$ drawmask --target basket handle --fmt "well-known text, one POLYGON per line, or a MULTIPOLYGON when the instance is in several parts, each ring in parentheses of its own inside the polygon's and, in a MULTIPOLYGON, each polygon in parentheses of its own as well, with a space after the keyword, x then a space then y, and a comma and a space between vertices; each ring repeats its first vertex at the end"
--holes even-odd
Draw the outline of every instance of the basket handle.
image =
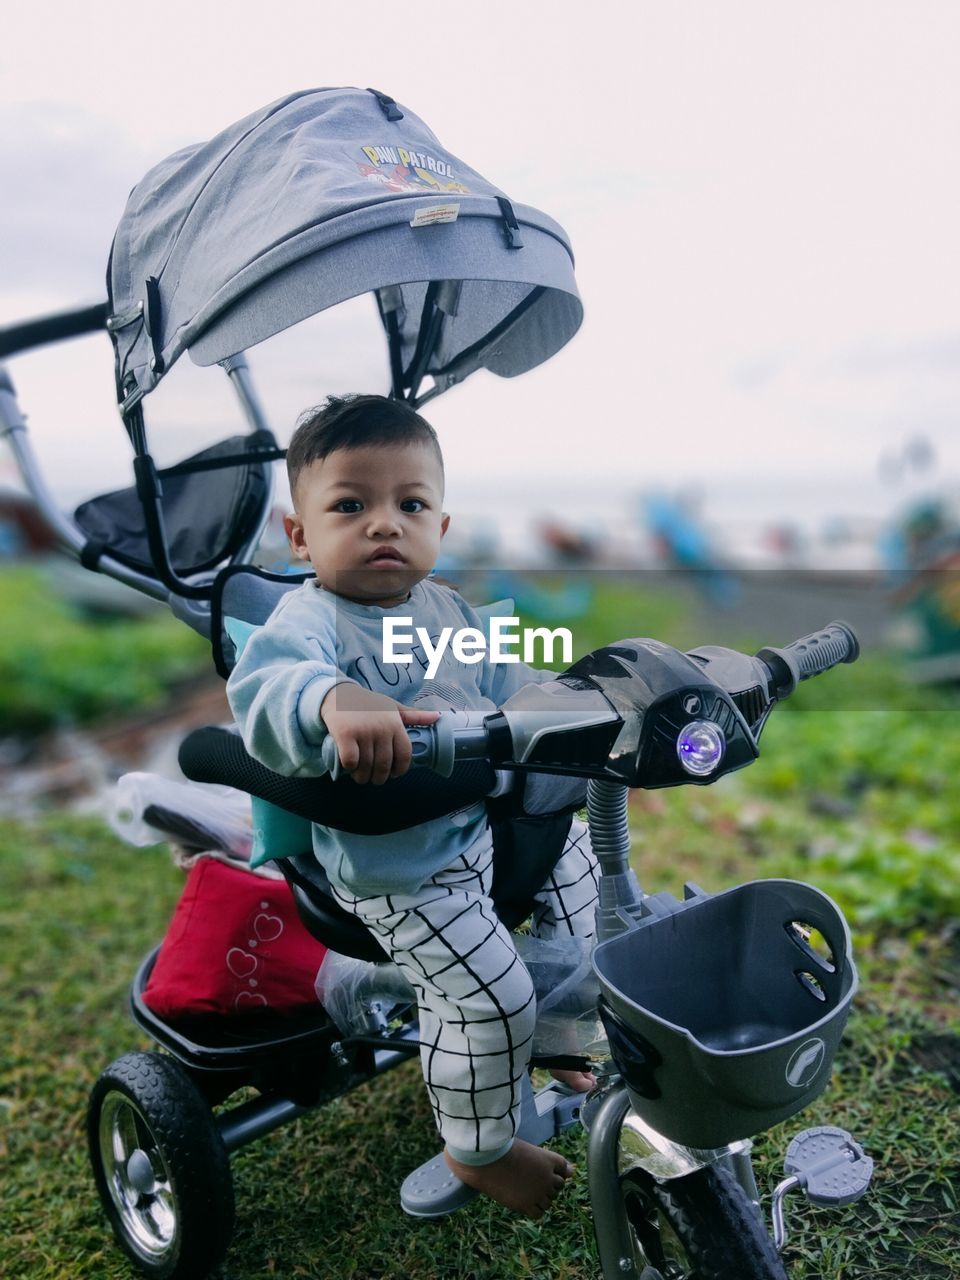
POLYGON ((810 972, 831 999, 835 1001, 841 999, 848 958, 845 932, 839 913, 829 915, 816 904, 807 903, 786 915, 782 922, 784 931, 796 950, 797 957, 806 961, 810 972), (804 938, 801 929, 801 925, 808 925, 817 930, 823 937, 831 957, 829 962, 804 938), (840 925, 839 938, 836 930, 840 925))

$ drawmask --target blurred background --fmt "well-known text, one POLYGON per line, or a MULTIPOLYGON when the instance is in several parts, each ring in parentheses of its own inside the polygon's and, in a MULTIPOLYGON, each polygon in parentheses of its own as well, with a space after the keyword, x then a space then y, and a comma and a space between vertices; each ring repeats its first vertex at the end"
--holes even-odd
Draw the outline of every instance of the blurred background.
MULTIPOLYGON (((482 374, 435 403, 432 412, 447 452, 451 502, 464 541, 480 534, 514 556, 540 551, 536 522, 559 520, 623 553, 642 554, 649 498, 668 498, 736 557, 773 564, 786 556, 847 567, 876 563, 879 527, 920 494, 953 495, 960 464, 956 435, 960 182, 955 171, 960 94, 954 58, 960 18, 951 6, 920 3, 907 23, 898 4, 812 5, 798 22, 777 5, 608 6, 604 22, 586 24, 573 6, 490 4, 481 13, 457 8, 427 22, 365 0, 335 14, 281 1, 267 19, 258 5, 239 3, 227 30, 211 8, 172 3, 162 25, 109 0, 83 15, 43 2, 14 16, 0 58, 0 153, 6 194, 0 209, 0 322, 102 299, 109 244, 130 187, 158 160, 294 89, 326 84, 376 84, 422 116, 446 146, 512 195, 556 217, 571 237, 586 317, 580 334, 557 358, 515 382, 482 374)), ((129 479, 111 388, 109 343, 99 336, 23 359, 13 371, 49 476, 66 504, 129 479)), ((385 356, 373 300, 363 297, 255 349, 250 360, 278 432, 289 431, 297 412, 332 390, 386 386, 385 356)), ((235 421, 225 379, 184 362, 151 399, 150 419, 170 456, 180 456, 235 421)))
MULTIPOLYGON (((293 89, 328 83, 376 84, 422 116, 448 148, 518 199, 548 211, 570 234, 586 319, 576 338, 551 361, 515 381, 481 372, 428 407, 445 449, 452 523, 440 569, 449 576, 476 567, 640 574, 651 585, 664 572, 706 608, 713 639, 744 623, 785 639, 841 614, 860 627, 863 641, 902 654, 915 680, 951 680, 960 674, 960 606, 950 583, 960 544, 959 250, 960 180, 950 160, 960 140, 960 12, 936 3, 920 4, 907 23, 901 4, 811 5, 800 22, 778 5, 607 6, 603 22, 586 23, 573 5, 491 3, 481 13, 459 7, 426 21, 365 0, 335 12, 280 1, 269 13, 240 2, 226 28, 214 9, 172 3, 162 24, 109 1, 83 13, 41 3, 12 17, 0 75, 0 325, 101 300, 110 241, 130 187, 157 161, 293 89)), ((110 343, 102 334, 33 351, 9 365, 46 480, 63 508, 131 482, 130 458, 113 398, 110 343)), ((325 312, 250 351, 251 370, 274 431, 285 443, 299 412, 332 391, 387 389, 386 351, 370 295, 325 312)), ((35 565, 47 593, 86 612, 140 613, 146 602, 57 556, 0 444, 0 566, 35 565)), ((240 425, 232 390, 218 369, 199 369, 184 357, 147 402, 151 441, 161 466, 181 459, 240 425)), ((285 562, 283 483, 258 559, 270 567, 285 562)), ((5 616, 33 649, 36 606, 9 602, 5 616)), ((551 598, 556 610, 587 599, 577 591, 551 598)), ((506 580, 486 588, 516 597, 506 580)), ((650 630, 642 615, 627 630, 650 630)))

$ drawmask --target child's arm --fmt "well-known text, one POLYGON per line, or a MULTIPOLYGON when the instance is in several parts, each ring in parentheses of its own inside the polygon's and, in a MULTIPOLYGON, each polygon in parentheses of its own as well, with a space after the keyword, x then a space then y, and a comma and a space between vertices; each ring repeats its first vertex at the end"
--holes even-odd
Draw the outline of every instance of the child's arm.
POLYGON ((285 776, 318 776, 328 772, 322 758, 322 746, 328 732, 334 737, 342 765, 357 781, 381 783, 408 770, 412 751, 403 726, 433 723, 438 713, 403 707, 387 696, 369 691, 343 675, 337 666, 335 639, 315 623, 310 631, 300 625, 296 613, 286 609, 251 636, 228 681, 227 696, 249 753, 268 768, 285 776))
POLYGON ((321 751, 326 729, 319 717, 319 707, 330 691, 345 678, 316 636, 302 635, 291 629, 266 624, 249 639, 227 683, 227 696, 248 752, 270 770, 288 776, 317 776, 326 772, 321 751))

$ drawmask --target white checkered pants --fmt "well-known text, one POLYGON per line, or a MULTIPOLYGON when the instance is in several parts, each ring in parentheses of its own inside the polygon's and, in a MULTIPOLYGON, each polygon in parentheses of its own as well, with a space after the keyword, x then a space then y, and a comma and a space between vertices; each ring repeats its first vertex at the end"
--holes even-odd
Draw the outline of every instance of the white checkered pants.
MULTIPOLYGON (((440 1133, 452 1155, 465 1163, 484 1163, 505 1153, 517 1129, 520 1082, 529 1062, 536 1014, 536 1000, 530 976, 518 956, 510 933, 498 920, 489 895, 492 878, 492 838, 486 827, 473 845, 450 866, 440 870, 414 894, 358 897, 334 888, 335 898, 375 933, 418 993, 422 1070, 440 1133)), ((563 853, 537 899, 531 927, 540 937, 593 936, 598 872, 585 824, 574 818, 563 853)))

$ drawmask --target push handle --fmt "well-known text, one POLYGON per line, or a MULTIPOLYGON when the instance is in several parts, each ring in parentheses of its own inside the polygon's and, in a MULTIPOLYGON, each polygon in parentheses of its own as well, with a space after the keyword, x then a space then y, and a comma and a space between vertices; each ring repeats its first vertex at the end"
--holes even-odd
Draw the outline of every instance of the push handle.
POLYGON ((11 356, 47 343, 74 337, 105 329, 109 307, 107 303, 103 302, 91 306, 54 314, 23 322, 0 329, 0 357, 11 356))
POLYGON ((860 648, 856 634, 846 621, 836 620, 819 630, 780 648, 763 648, 756 655, 770 670, 772 687, 771 692, 778 698, 786 697, 793 691, 798 683, 821 673, 841 663, 851 663, 859 657, 860 648))

